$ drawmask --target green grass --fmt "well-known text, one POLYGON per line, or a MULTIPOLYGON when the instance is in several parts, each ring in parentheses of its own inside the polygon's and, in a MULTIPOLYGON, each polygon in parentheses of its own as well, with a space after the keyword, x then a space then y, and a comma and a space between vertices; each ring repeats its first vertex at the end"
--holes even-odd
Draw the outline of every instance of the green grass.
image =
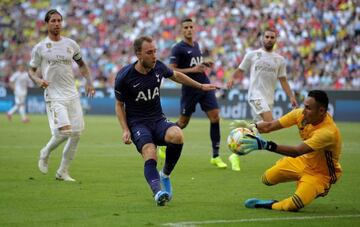
MULTIPOLYGON (((318 199, 297 213, 247 209, 242 204, 248 198, 255 197, 273 199, 280 199, 290 196, 295 188, 294 182, 268 187, 261 183, 260 177, 265 170, 274 164, 281 156, 267 151, 254 152, 242 158, 240 172, 216 169, 209 164, 210 156, 209 123, 204 119, 192 119, 185 131, 185 143, 182 156, 172 176, 174 199, 165 207, 156 207, 150 191, 143 176, 143 161, 133 145, 127 146, 121 143, 121 131, 115 116, 86 116, 86 129, 81 139, 78 152, 71 168, 72 176, 79 181, 75 183, 55 181, 54 177, 62 152, 61 147, 54 151, 50 160, 49 175, 43 175, 37 170, 38 151, 48 141, 50 134, 46 116, 31 116, 31 124, 22 124, 17 116, 9 123, 4 116, 0 116, 0 226, 160 226, 169 222, 176 226, 290 226, 356 226, 360 225, 360 198, 359 193, 360 153, 359 148, 360 123, 338 123, 344 139, 344 147, 341 161, 344 172, 343 176, 337 184, 333 186, 327 197, 318 199), (187 224, 179 222, 192 222, 187 224)), ((296 129, 285 129, 265 136, 280 143, 297 144, 299 139, 296 129)), ((229 120, 222 122, 222 142, 225 141, 229 120)), ((225 161, 229 155, 223 142, 221 155, 225 161)))

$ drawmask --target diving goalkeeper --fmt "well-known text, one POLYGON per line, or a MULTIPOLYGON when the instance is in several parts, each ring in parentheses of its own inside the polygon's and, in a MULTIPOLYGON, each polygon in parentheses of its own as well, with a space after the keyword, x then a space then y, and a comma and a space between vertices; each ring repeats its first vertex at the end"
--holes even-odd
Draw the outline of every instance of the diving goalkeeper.
POLYGON ((296 181, 297 185, 295 193, 290 197, 280 201, 272 200, 262 200, 253 198, 245 201, 245 207, 250 208, 264 208, 276 210, 291 211, 296 211, 311 203, 317 197, 327 195, 331 185, 337 181, 341 175, 342 170, 339 161, 341 150, 342 142, 339 130, 332 118, 327 112, 329 100, 327 95, 324 91, 314 90, 309 92, 307 97, 304 101, 304 108, 297 109, 293 110, 279 119, 268 122, 259 122, 255 124, 250 124, 244 121, 237 121, 237 127, 246 127, 261 133, 265 133, 297 125, 302 142, 296 146, 281 145, 271 141, 266 141, 258 134, 255 136, 249 135, 243 138, 243 142, 242 149, 246 152, 250 152, 254 150, 268 150, 288 157, 283 158, 277 161, 276 164, 265 172, 262 177, 262 182, 269 186, 275 185, 283 182, 296 181))

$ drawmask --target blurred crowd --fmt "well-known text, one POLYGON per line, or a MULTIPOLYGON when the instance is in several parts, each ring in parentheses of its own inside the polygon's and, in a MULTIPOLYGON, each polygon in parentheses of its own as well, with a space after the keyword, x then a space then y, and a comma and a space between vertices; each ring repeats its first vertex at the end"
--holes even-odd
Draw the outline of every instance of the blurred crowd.
MULTIPOLYGON (((360 89, 360 7, 356 0, 283 0, 242 0, 147 0, 143 1, 115 0, 53 0, 49 1, 31 0, 2 0, 0 4, 0 83, 7 84, 10 76, 19 64, 28 64, 32 47, 47 35, 44 21, 45 13, 51 8, 56 8, 63 14, 64 20, 63 34, 77 41, 81 46, 83 57, 88 64, 97 87, 112 87, 116 73, 121 67, 135 60, 131 42, 139 35, 149 35, 156 39, 158 50, 158 58, 167 63, 172 45, 181 39, 179 21, 185 17, 192 17, 196 22, 197 38, 202 48, 205 58, 213 60, 216 66, 207 72, 213 83, 223 86, 241 61, 247 51, 261 47, 260 38, 262 29, 268 26, 273 26, 278 30, 279 36, 276 51, 283 55, 287 62, 288 79, 293 89, 298 90, 305 88, 340 89, 360 89)), ((240 88, 248 88, 248 77, 237 78, 240 88)), ((165 82, 162 86, 169 87, 178 86, 170 82, 165 82)))

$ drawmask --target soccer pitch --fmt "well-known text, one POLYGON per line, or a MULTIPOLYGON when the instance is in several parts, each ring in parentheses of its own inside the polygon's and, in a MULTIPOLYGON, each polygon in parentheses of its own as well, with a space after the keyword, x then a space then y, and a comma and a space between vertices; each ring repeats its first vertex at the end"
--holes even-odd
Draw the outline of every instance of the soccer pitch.
MULTIPOLYGON (((207 119, 191 119, 189 126, 184 130, 185 143, 182 155, 177 166, 172 175, 172 182, 174 194, 173 200, 166 207, 157 207, 143 175, 143 161, 133 145, 127 146, 121 142, 122 133, 115 116, 85 116, 86 129, 81 138, 78 151, 71 167, 71 174, 78 182, 60 182, 55 180, 55 172, 58 167, 62 151, 62 146, 54 151, 50 159, 48 175, 42 175, 37 168, 39 150, 49 140, 50 134, 46 115, 32 115, 30 124, 22 124, 18 115, 9 123, 3 114, 0 118, 0 226, 241 226, 360 226, 360 198, 359 193, 360 153, 359 149, 360 123, 338 123, 344 142, 341 160, 343 175, 337 184, 333 185, 327 197, 317 199, 311 204, 298 212, 281 212, 262 209, 258 210, 245 208, 243 202, 249 198, 280 199, 290 196, 294 191, 296 183, 287 183, 269 187, 262 184, 260 178, 263 172, 282 156, 266 151, 257 151, 241 158, 241 172, 235 172, 230 169, 230 163, 226 160, 229 154, 225 145, 230 120, 222 120, 222 143, 221 156, 229 166, 223 171, 210 165, 211 144, 209 137, 209 124, 207 119)), ((293 128, 272 133, 264 136, 279 143, 296 144, 300 141, 297 131, 293 128)))

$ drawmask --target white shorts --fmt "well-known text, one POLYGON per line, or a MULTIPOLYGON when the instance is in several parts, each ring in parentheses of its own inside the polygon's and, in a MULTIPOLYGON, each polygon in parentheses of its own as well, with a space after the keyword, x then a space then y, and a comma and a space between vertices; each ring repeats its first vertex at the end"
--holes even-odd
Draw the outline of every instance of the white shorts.
POLYGON ((49 123, 50 128, 53 134, 55 131, 64 126, 69 125, 71 126, 72 131, 76 132, 80 132, 84 130, 84 126, 83 113, 79 98, 69 100, 53 101, 46 101, 46 107, 49 123))
POLYGON ((258 121, 262 120, 261 116, 259 115, 265 112, 267 112, 272 111, 273 105, 269 105, 265 100, 261 99, 255 99, 253 100, 249 100, 250 108, 251 106, 251 111, 253 118, 253 120, 258 121))
POLYGON ((18 105, 25 105, 26 95, 15 95, 15 103, 18 105))

